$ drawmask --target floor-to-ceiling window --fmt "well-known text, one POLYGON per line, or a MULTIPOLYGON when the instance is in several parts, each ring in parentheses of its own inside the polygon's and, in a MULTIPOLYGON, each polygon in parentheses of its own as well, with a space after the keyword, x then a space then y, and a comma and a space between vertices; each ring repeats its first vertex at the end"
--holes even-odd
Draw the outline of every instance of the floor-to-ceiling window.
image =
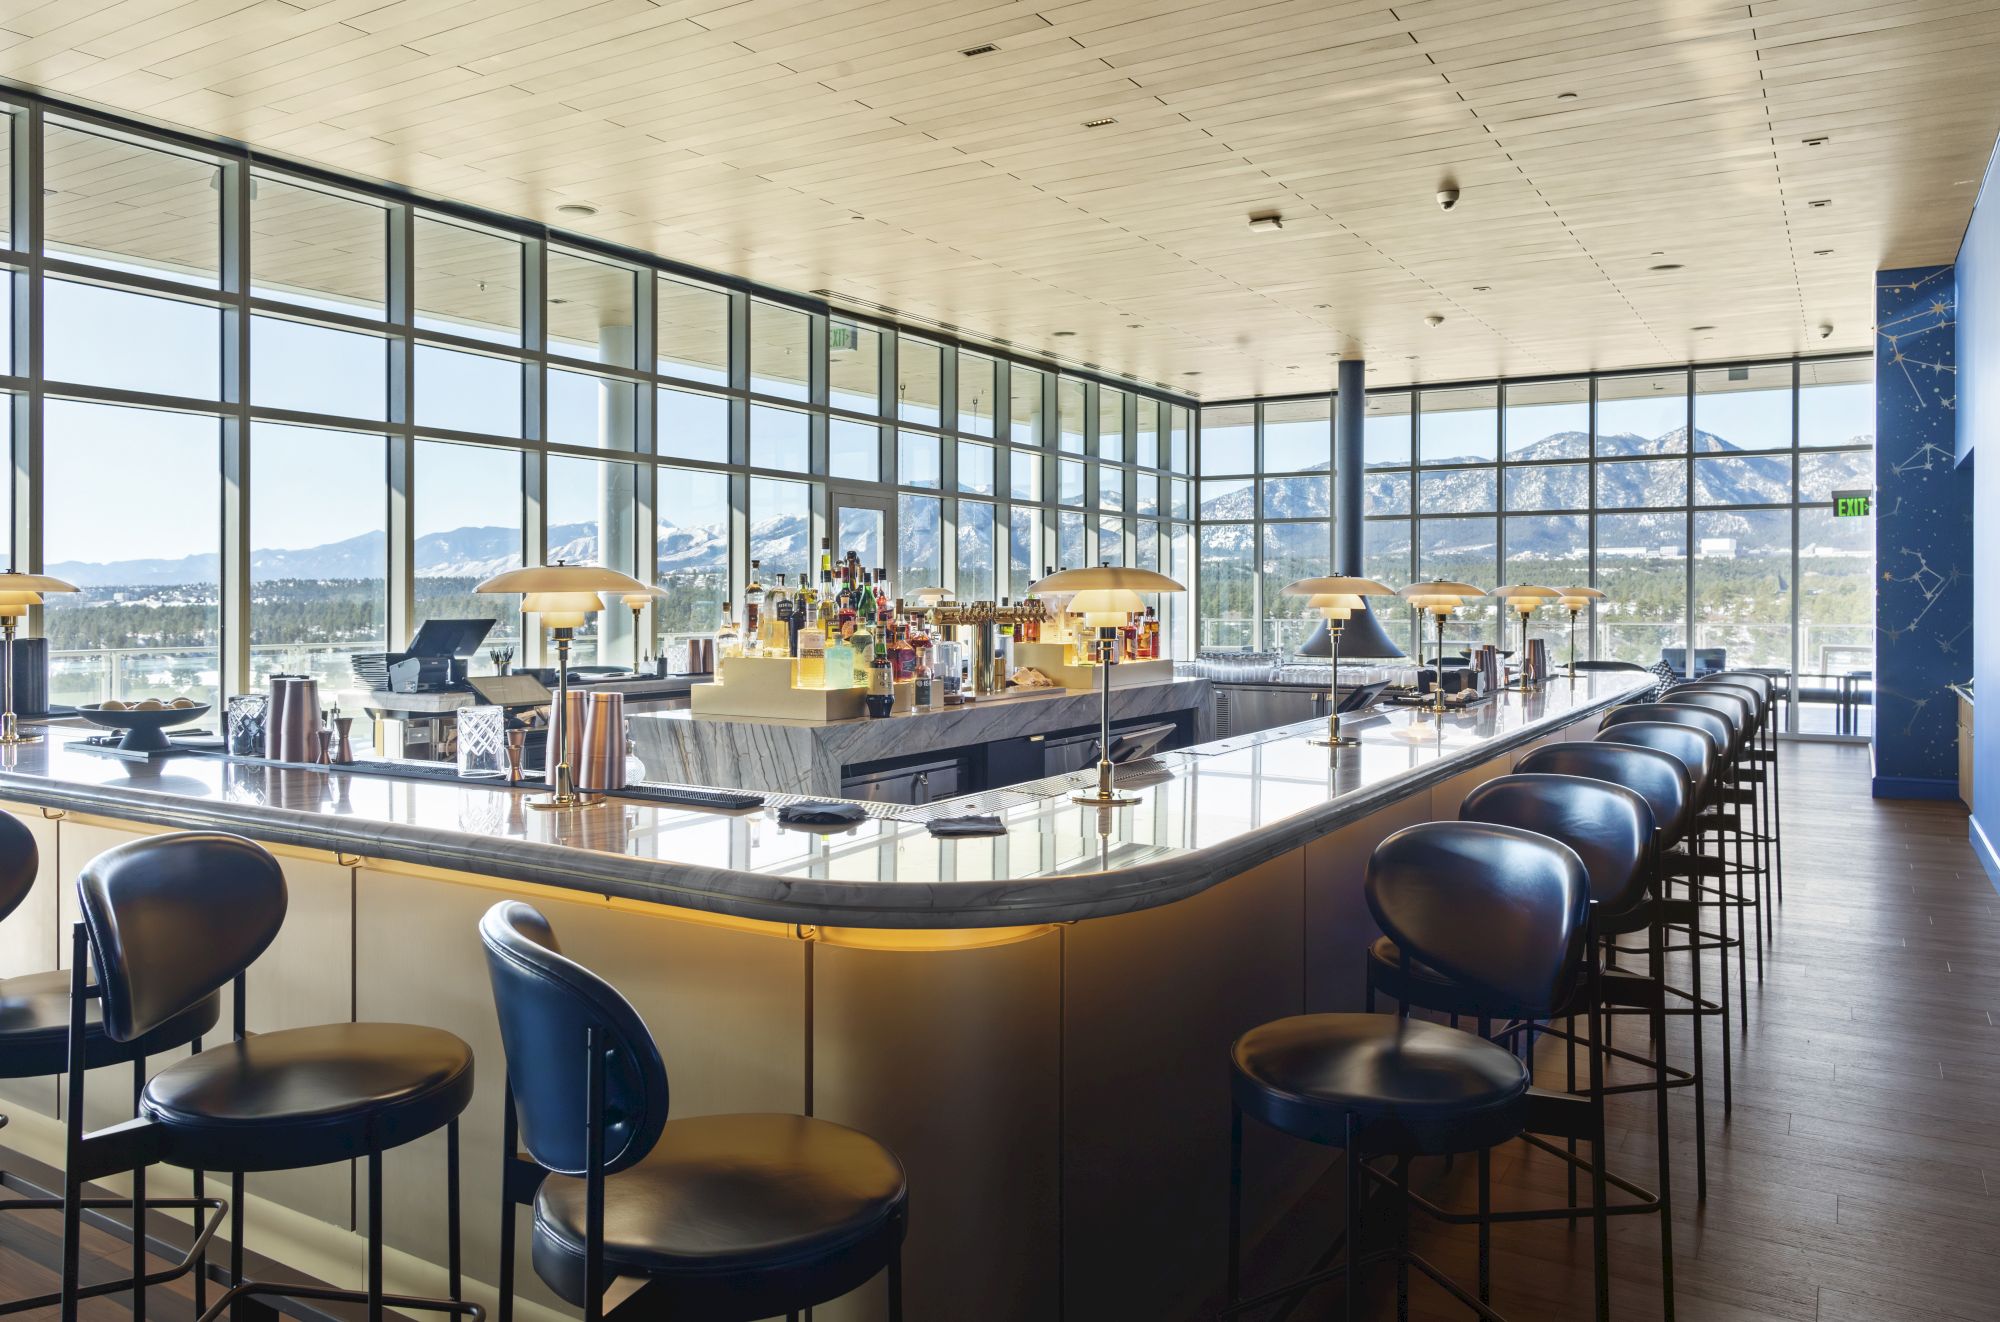
MULTIPOLYGON (((478 581, 510 566, 553 559, 594 560, 653 579, 663 592, 637 619, 616 602, 578 633, 576 661, 613 667, 680 653, 689 637, 713 633, 755 558, 766 585, 816 575, 834 501, 858 491, 891 513, 866 567, 888 571, 899 597, 936 585, 976 599, 1019 599, 1049 568, 1111 560, 1192 573, 1191 410, 1140 382, 1116 382, 842 316, 806 300, 572 242, 524 220, 422 206, 339 178, 23 97, 0 101, 12 197, 29 199, 6 226, 0 351, 8 355, 6 437, 32 502, 15 511, 16 483, 0 484, 6 563, 47 567, 83 589, 51 600, 38 624, 52 639, 56 701, 187 694, 212 701, 283 671, 311 673, 344 707, 361 704, 349 658, 395 647, 431 618, 492 619, 487 645, 537 660, 543 642, 522 629, 518 600, 474 593, 478 581)), ((1193 613, 1166 601, 1167 620, 1187 646, 1193 613)))
MULTIPOLYGON (((1871 489, 1874 469, 1872 360, 1855 356, 1369 392, 1364 423, 1363 571, 1393 587, 1436 576, 1491 587, 1506 583, 1596 586, 1608 595, 1578 626, 1579 655, 1649 664, 1663 659, 1699 667, 1752 666, 1796 670, 1806 691, 1837 694, 1871 663, 1873 554, 1869 519, 1836 515, 1835 493, 1871 489)), ((1325 572, 1331 563, 1312 517, 1331 461, 1331 441, 1320 425, 1331 397, 1220 402, 1201 409, 1198 594, 1203 647, 1288 649, 1302 637, 1296 610, 1279 592, 1287 579, 1325 572)), ((1519 641, 1519 619, 1482 602, 1452 619, 1446 645, 1519 641)), ((1568 648, 1568 617, 1543 609, 1529 624, 1563 658, 1568 648)), ((1831 730, 1834 715, 1807 705, 1795 719, 1800 730, 1831 730)), ((1376 609, 1415 640, 1408 611, 1384 601, 1376 609)))

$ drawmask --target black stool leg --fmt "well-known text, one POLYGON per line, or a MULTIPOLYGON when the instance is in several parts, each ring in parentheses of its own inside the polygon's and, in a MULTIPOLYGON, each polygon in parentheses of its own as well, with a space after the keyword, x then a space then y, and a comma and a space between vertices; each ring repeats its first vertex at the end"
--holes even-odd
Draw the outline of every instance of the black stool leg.
MULTIPOLYGON (((234 1288, 244 1283, 244 1197, 245 1175, 239 1171, 231 1174, 231 1204, 230 1286, 234 1288)), ((242 1302, 240 1297, 231 1301, 229 1315, 233 1321, 242 1317, 242 1302)))
POLYGON ((1482 1148, 1477 1155, 1478 1210, 1477 1289, 1480 1302, 1488 1305, 1491 1301, 1491 1248, 1492 1244, 1491 1203, 1491 1150, 1482 1148))
POLYGON ((1361 1155, 1358 1150, 1358 1123, 1355 1115, 1350 1111, 1345 1118, 1345 1161, 1347 1241, 1348 1268, 1344 1275, 1345 1322, 1357 1322, 1360 1317, 1358 1287, 1362 1249, 1362 1184, 1361 1155))
POLYGON ((447 1126, 448 1206, 448 1254, 449 1296, 454 1300, 462 1300, 462 1271, 460 1181, 459 1124, 455 1117, 447 1126))
POLYGON ((1606 1095, 1604 1091, 1604 1057, 1601 1047, 1601 1028, 1600 997, 1594 985, 1590 992, 1589 1028, 1591 1040, 1589 1083, 1592 1094, 1591 1117, 1591 1189, 1593 1201, 1593 1246, 1595 1261, 1595 1285, 1598 1322, 1610 1322, 1610 1279, 1608 1242, 1607 1181, 1606 1095))
POLYGON ((1655 1072, 1657 1167, 1663 1300, 1664 1322, 1673 1322, 1674 1306, 1672 1240, 1671 1151, 1665 1003, 1665 976, 1664 933, 1657 921, 1650 931, 1649 965, 1654 987, 1650 1024, 1655 1043, 1655 1072))
POLYGON ((503 1161, 500 1206, 501 1228, 499 1243, 499 1266, 497 1322, 512 1322, 515 1245, 515 1201, 512 1189, 514 1164, 518 1150, 518 1122, 511 1087, 507 1087, 503 1108, 503 1161))
MULTIPOLYGON (((1702 935, 1701 908, 1698 902, 1691 906, 1690 951, 1691 988, 1693 1008, 1690 1018, 1694 1072, 1693 1090, 1694 1094, 1698 1201, 1706 1201, 1706 1109, 1705 1018, 1701 941, 1702 935)), ((1690 896, 1695 896, 1695 886, 1690 882, 1690 896)))
POLYGON ((1226 1299, 1230 1305, 1240 1300, 1242 1169, 1243 1121, 1241 1112, 1232 1099, 1231 1109, 1229 1175, 1228 1254, 1226 1281, 1226 1299))
MULTIPOLYGON (((144 1322, 146 1311, 145 1259, 146 1252, 145 1208, 146 1190, 145 1167, 143 1163, 134 1169, 132 1176, 132 1245, 131 1250, 132 1292, 131 1311, 135 1322, 144 1322)), ((137 1118, 145 1080, 144 1056, 133 1061, 133 1112, 137 1118)))
POLYGON ((887 1269, 888 1279, 888 1322, 903 1322, 903 1292, 901 1247, 899 1242, 892 1250, 887 1269))
POLYGON ((368 1238, 367 1287, 367 1322, 383 1322, 382 1199, 382 1158, 379 1150, 370 1152, 367 1165, 368 1238))
POLYGON ((1408 1322, 1410 1297, 1410 1219, 1409 1162, 1407 1158, 1398 1158, 1396 1168, 1396 1182, 1398 1194, 1397 1223, 1396 1306, 1397 1322, 1408 1322))

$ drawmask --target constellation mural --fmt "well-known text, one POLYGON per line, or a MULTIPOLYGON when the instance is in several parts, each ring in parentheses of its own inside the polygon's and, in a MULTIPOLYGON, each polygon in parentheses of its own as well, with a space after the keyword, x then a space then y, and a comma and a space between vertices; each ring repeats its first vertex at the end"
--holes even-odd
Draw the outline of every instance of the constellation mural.
POLYGON ((1876 306, 1877 489, 1875 495, 1877 594, 1875 789, 1884 797, 1952 797, 1956 773, 1956 706, 1945 699, 1947 684, 1968 678, 1972 575, 1971 476, 1955 468, 1954 436, 1956 404, 1955 283, 1952 266, 1885 271, 1878 275, 1876 306))

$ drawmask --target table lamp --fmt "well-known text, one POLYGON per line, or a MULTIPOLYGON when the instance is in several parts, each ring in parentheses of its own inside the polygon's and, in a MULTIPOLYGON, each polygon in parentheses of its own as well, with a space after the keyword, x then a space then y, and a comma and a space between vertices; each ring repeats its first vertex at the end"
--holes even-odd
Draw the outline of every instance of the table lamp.
POLYGON ((1529 620, 1533 612, 1548 601, 1554 600, 1560 595, 1553 589, 1531 585, 1507 585, 1493 588, 1488 595, 1502 600, 1507 608, 1519 614, 1521 623, 1521 645, 1519 653, 1519 682, 1515 687, 1521 691, 1528 691, 1531 687, 1528 680, 1529 648, 1529 620))
POLYGON ((46 575, 11 572, 0 573, 0 635, 4 635, 4 653, 0 653, 0 667, 4 667, 4 675, 0 675, 0 746, 11 746, 36 742, 42 737, 38 734, 21 735, 14 709, 14 642, 19 621, 31 607, 42 604, 44 594, 55 592, 75 592, 80 590, 71 583, 46 575))
POLYGON ((1558 589, 1558 604, 1569 612, 1569 677, 1573 683, 1576 676, 1576 644, 1575 631, 1578 617, 1591 601, 1605 599, 1606 593, 1591 587, 1565 587, 1558 589))
POLYGON ((1135 803, 1137 799, 1114 794, 1109 728, 1110 671, 1117 649, 1118 631, 1131 612, 1145 608, 1140 592, 1183 592, 1185 587, 1167 576, 1141 568, 1105 565, 1060 571, 1029 586, 1033 596, 1049 592, 1074 594, 1066 609, 1084 616, 1087 627, 1097 630, 1093 646, 1100 666, 1100 749, 1096 790, 1071 796, 1076 803, 1103 807, 1135 803))
POLYGON ((1353 744, 1359 741, 1340 735, 1340 684, 1338 670, 1342 630, 1349 618, 1366 609, 1365 596, 1392 595, 1394 590, 1376 581, 1360 577, 1333 576, 1298 580, 1282 588, 1282 595, 1308 597, 1308 607, 1317 609, 1325 620, 1329 634, 1332 671, 1328 737, 1309 741, 1317 745, 1330 747, 1353 744))
POLYGON ((1436 676, 1433 711, 1440 715, 1444 713, 1443 656, 1445 620, 1467 599, 1484 596, 1485 592, 1473 585, 1440 579, 1414 583, 1400 590, 1396 594, 1419 609, 1431 613, 1435 621, 1437 643, 1434 658, 1436 676))
POLYGON ((523 613, 538 615, 540 626, 549 629, 557 645, 558 687, 550 721, 547 757, 554 769, 552 794, 529 799, 529 807, 542 810, 576 809, 602 802, 602 797, 576 793, 568 760, 566 706, 570 646, 574 631, 605 606, 601 593, 646 594, 648 586, 627 575, 600 565, 557 563, 511 570, 479 583, 474 591, 485 594, 521 593, 523 613))
POLYGON ((643 671, 645 641, 642 637, 641 622, 643 611, 656 598, 662 598, 667 594, 659 587, 648 587, 641 591, 630 591, 623 594, 619 600, 632 612, 634 635, 634 670, 636 674, 643 671))

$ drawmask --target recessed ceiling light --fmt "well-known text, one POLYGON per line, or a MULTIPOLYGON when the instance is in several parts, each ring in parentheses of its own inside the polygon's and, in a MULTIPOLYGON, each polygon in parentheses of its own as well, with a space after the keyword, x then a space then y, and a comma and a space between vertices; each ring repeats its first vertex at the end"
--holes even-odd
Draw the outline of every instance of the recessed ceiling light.
POLYGON ((1652 250, 1649 255, 1656 257, 1662 257, 1666 255, 1665 250, 1652 250))
POLYGON ((590 217, 598 214, 598 208, 593 205, 582 203, 566 203, 558 205, 556 209, 559 214, 575 217, 590 217))
POLYGON ((1683 264, 1675 263, 1661 263, 1650 266, 1649 270, 1655 272, 1667 272, 1678 271, 1684 269, 1683 264))
POLYGON ((973 57, 993 53, 999 49, 995 43, 985 43, 964 49, 960 52, 962 56, 973 57))
POLYGON ((1570 101, 1578 99, 1578 94, 1572 91, 1567 91, 1558 94, 1556 98, 1559 101, 1570 101))
POLYGON ((1830 139, 1825 135, 1818 135, 1816 136, 1808 137, 1801 140, 1803 145, 1810 147, 1819 147, 1825 145, 1830 139))
POLYGON ((1975 181, 1971 179, 1961 179, 1952 182, 1954 187, 1971 185, 1975 181))
POLYGON ((1142 328, 1142 323, 1127 323, 1127 329, 1138 329, 1142 328))
POLYGON ((1833 248, 1822 249, 1814 250, 1814 256, 1822 257, 1834 255, 1835 251, 1833 248))
POLYGON ((1198 370, 1189 370, 1182 373, 1183 377, 1197 377, 1203 374, 1198 370))
POLYGON ((1282 215, 1276 212, 1253 213, 1248 219, 1248 226, 1252 231, 1265 232, 1280 230, 1283 226, 1282 215))
POLYGON ((1816 199, 1808 202, 1809 207, 1815 209, 1820 209, 1829 208, 1832 204, 1831 199, 1816 199))
POLYGON ((54 188, 45 187, 42 191, 44 196, 49 196, 56 195, 60 191, 54 188))
POLYGON ((560 297, 553 297, 548 300, 551 305, 565 305, 570 301, 566 298, 560 297))
POLYGON ((1324 303, 1314 304, 1313 306, 1315 310, 1329 310, 1332 305, 1324 303))
POLYGON ((1424 319, 1426 325, 1430 327, 1434 328, 1443 324, 1446 318, 1439 314, 1429 314, 1424 319))
POLYGON ((850 214, 846 219, 850 222, 855 222, 864 221, 866 217, 859 214, 850 214))
POLYGON ((1491 286, 1485 285, 1476 285, 1472 287, 1473 292, 1490 292, 1491 286))
POLYGON ((1693 332, 1699 332, 1712 331, 1716 329, 1715 325, 1699 325, 1689 328, 1693 332))
POLYGON ((1052 333, 1054 337, 1074 337, 1077 333, 1072 330, 1059 330, 1052 333))
POLYGON ((1112 125, 1118 121, 1113 117, 1101 117, 1082 122, 1082 126, 1086 128, 1097 128, 1112 125))

